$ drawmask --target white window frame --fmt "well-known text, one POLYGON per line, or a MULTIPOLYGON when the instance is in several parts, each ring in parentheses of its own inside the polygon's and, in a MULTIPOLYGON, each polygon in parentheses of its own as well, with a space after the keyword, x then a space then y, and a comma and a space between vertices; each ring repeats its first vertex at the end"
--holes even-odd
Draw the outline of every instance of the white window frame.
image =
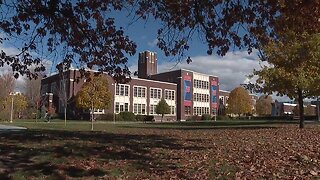
POLYGON ((150 92, 149 90, 150 94, 150 99, 161 99, 162 97, 162 89, 160 88, 156 88, 150 87, 150 92), (160 92, 160 97, 158 96, 159 94, 159 90, 160 92), (155 92, 152 92, 153 91, 155 92))
POLYGON ((146 98, 147 96, 147 87, 143 86, 133 86, 133 97, 137 97, 146 98), (136 88, 137 92, 135 94, 135 90, 136 88), (139 94, 139 88, 140 90, 140 97, 139 94), (143 92, 144 90, 144 94, 143 92))
POLYGON ((130 95, 130 85, 126 84, 116 84, 115 89, 115 95, 120 96, 124 96, 129 97, 130 95))
POLYGON ((175 90, 169 89, 165 89, 164 92, 164 98, 167 100, 175 100, 175 90))
POLYGON ((136 103, 134 103, 133 106, 134 106, 133 111, 134 114, 137 114, 146 115, 146 109, 147 111, 146 104, 136 103))

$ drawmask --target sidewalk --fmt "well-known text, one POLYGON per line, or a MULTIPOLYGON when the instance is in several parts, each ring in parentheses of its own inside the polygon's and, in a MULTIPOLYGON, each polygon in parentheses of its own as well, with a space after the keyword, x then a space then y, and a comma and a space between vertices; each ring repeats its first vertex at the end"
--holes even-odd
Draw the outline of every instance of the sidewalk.
POLYGON ((4 125, 0 124, 0 132, 5 131, 16 131, 25 130, 28 128, 15 126, 4 125))

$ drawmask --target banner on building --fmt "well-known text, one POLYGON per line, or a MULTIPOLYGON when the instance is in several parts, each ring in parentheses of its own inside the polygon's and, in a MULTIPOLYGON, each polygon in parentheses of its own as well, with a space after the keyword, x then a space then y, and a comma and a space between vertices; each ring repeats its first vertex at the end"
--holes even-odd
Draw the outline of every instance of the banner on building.
POLYGON ((191 76, 186 75, 185 77, 184 75, 184 106, 191 106, 192 104, 192 94, 191 90, 192 86, 191 80, 191 76))
POLYGON ((218 84, 217 79, 216 81, 215 79, 211 81, 211 92, 212 90, 211 95, 211 104, 212 108, 216 109, 218 105, 218 100, 217 102, 218 98, 218 84))

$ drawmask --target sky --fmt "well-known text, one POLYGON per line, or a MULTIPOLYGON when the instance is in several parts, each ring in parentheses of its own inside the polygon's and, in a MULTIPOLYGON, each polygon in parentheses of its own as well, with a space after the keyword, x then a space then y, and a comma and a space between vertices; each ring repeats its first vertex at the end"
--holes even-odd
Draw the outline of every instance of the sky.
MULTIPOLYGON (((201 40, 197 37, 194 37, 190 43, 190 49, 186 52, 186 56, 190 56, 193 62, 188 65, 184 59, 178 63, 175 57, 166 57, 162 51, 157 46, 157 29, 162 25, 152 19, 145 21, 133 21, 132 18, 128 18, 124 13, 113 13, 110 15, 115 18, 118 27, 123 27, 125 32, 137 45, 137 51, 134 56, 128 57, 129 59, 128 66, 132 73, 137 70, 138 53, 147 50, 156 52, 158 56, 158 72, 164 72, 177 69, 187 69, 206 74, 218 76, 220 80, 220 89, 230 91, 243 83, 254 82, 254 80, 250 80, 247 76, 252 73, 254 69, 258 69, 261 67, 261 63, 255 51, 249 55, 246 50, 239 50, 235 49, 230 51, 223 57, 214 54, 209 56, 207 53, 207 48, 206 43, 201 40)), ((8 54, 17 52, 17 49, 13 46, 19 46, 14 44, 5 42, 0 45, 0 49, 5 50, 8 54)), ((22 89, 23 82, 22 78, 19 78, 17 83, 18 89, 22 89)), ((8 67, 0 67, 0 74, 8 70, 8 67)), ((56 70, 48 65, 48 68, 51 73, 56 70)))

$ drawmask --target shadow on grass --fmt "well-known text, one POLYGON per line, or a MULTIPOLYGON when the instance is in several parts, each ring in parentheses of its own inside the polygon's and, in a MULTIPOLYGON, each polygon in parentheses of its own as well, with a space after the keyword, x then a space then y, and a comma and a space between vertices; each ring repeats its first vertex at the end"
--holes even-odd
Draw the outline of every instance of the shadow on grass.
POLYGON ((249 121, 211 121, 189 122, 184 122, 162 123, 149 123, 137 125, 121 125, 118 127, 127 128, 134 128, 155 129, 160 129, 181 130, 200 130, 221 129, 245 130, 266 129, 271 129, 278 128, 280 124, 281 125, 290 124, 298 124, 298 122, 294 121, 253 121, 247 120, 249 121))
POLYGON ((176 139, 163 136, 149 135, 114 134, 102 132, 80 132, 49 130, 28 130, 24 132, 17 132, 3 133, 1 137, 0 148, 1 152, 0 157, 0 179, 23 179, 29 177, 33 177, 38 178, 43 177, 53 177, 59 179, 64 179, 68 177, 80 178, 84 178, 92 176, 97 177, 103 177, 111 175, 102 165, 111 161, 115 162, 124 161, 131 161, 140 165, 135 168, 142 169, 147 172, 151 169, 159 168, 159 171, 165 171, 171 168, 171 164, 163 161, 152 154, 151 149, 157 148, 171 150, 177 150, 184 149, 192 151, 196 151, 204 149, 204 147, 198 146, 184 146, 176 142, 176 139))

